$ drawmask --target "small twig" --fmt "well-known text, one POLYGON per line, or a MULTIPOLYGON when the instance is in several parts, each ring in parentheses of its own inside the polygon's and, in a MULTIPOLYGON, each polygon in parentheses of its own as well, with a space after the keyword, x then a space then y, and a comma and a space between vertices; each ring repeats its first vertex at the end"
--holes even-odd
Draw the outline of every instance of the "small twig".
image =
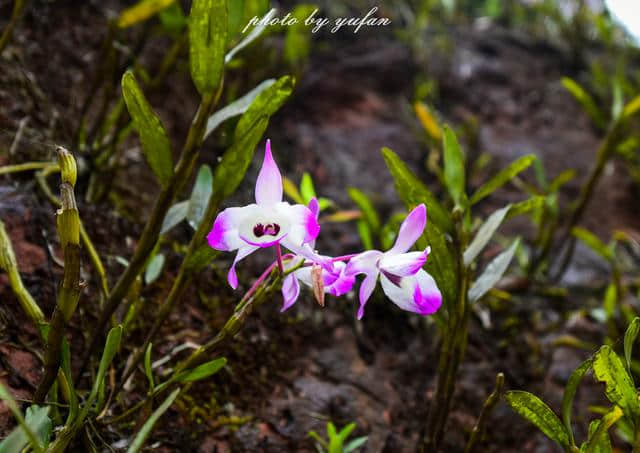
POLYGON ((28 115, 20 120, 16 134, 9 150, 9 156, 15 154, 17 148, 22 138, 24 131, 29 119, 28 115))
POLYGON ((59 167, 57 164, 50 162, 28 162, 23 164, 9 165, 0 167, 0 174, 6 174, 34 170, 39 170, 50 169, 50 171, 59 171, 59 167))
POLYGON ((493 409, 499 400, 503 390, 504 384, 504 374, 501 372, 497 374, 494 389, 485 401, 476 424, 472 430, 467 444, 465 449, 465 453, 471 453, 478 441, 481 441, 484 434, 487 421, 493 409))

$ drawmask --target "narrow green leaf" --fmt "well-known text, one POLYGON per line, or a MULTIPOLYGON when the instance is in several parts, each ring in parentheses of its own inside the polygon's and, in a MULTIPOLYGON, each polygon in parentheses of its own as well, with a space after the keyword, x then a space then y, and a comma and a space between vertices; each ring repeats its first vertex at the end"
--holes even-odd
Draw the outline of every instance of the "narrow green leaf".
POLYGON ((305 204, 305 201, 300 193, 298 188, 290 179, 283 175, 283 190, 285 194, 295 202, 299 204, 305 204))
POLYGON ((151 359, 152 347, 152 343, 149 343, 146 349, 144 359, 144 364, 145 374, 149 382, 150 390, 153 391, 155 385, 152 366, 151 359))
POLYGON ((510 164, 499 172, 475 191, 470 200, 471 206, 491 194, 496 190, 511 180, 520 173, 528 168, 538 158, 534 155, 530 154, 521 157, 510 164))
POLYGON ((443 129, 444 173, 444 181, 451 196, 456 205, 462 205, 465 192, 465 177, 464 156, 455 134, 447 124, 443 129))
POLYGON ((543 196, 534 196, 526 200, 513 204, 507 214, 506 219, 509 219, 519 215, 525 214, 536 210, 543 206, 547 198, 543 196))
POLYGON ((276 15, 276 10, 277 9, 273 8, 263 16, 258 25, 253 28, 242 41, 241 41, 232 49, 225 55, 225 64, 228 64, 235 56, 238 53, 254 41, 263 34, 263 32, 267 29, 267 25, 272 18, 276 15))
POLYGON ((37 453, 44 452, 43 444, 39 440, 40 436, 37 434, 42 432, 41 424, 48 423, 52 423, 48 419, 48 407, 38 408, 34 414, 39 416, 28 423, 23 416, 16 402, 10 393, 2 383, 0 383, 0 400, 4 401, 18 422, 19 426, 0 445, 0 451, 14 452, 19 453, 28 443, 37 453), (44 410, 44 417, 41 415, 44 410))
POLYGON ((312 178, 308 172, 304 172, 301 179, 300 188, 300 193, 304 201, 304 204, 308 204, 312 198, 316 197, 316 193, 312 178))
POLYGON ((102 356, 99 365, 98 371, 96 376, 89 396, 85 403, 80 416, 80 421, 84 420, 95 399, 103 385, 103 383, 106 372, 119 348, 123 330, 122 325, 118 325, 110 330, 107 336, 102 356))
POLYGON ((179 2, 174 2, 170 5, 159 12, 158 16, 163 27, 166 31, 178 37, 184 28, 187 26, 188 22, 181 5, 179 2))
POLYGON ((638 95, 627 104, 626 105, 623 110, 622 115, 623 118, 627 118, 633 115, 639 110, 640 110, 640 95, 638 95))
POLYGON ((505 400, 510 407, 520 415, 528 420, 541 430, 544 434, 563 448, 569 446, 569 438, 566 430, 562 423, 553 411, 541 400, 536 396, 528 392, 522 391, 508 391, 505 395, 505 400))
POLYGON ((151 108, 138 84, 132 71, 126 71, 122 78, 122 94, 135 128, 138 133, 145 157, 154 173, 162 185, 166 185, 173 174, 173 162, 170 143, 166 132, 160 120, 151 108))
POLYGON ((237 99, 216 112, 209 117, 204 138, 208 137, 212 132, 216 130, 218 126, 230 118, 243 114, 259 94, 274 84, 277 81, 274 79, 266 79, 257 86, 243 96, 237 99))
POLYGON ((294 66, 302 64, 308 58, 311 48, 311 27, 305 24, 305 19, 311 15, 317 6, 308 4, 302 4, 296 6, 291 12, 291 17, 296 18, 296 23, 286 28, 283 50, 283 55, 285 62, 294 66))
POLYGON ((165 261, 165 256, 161 253, 156 253, 153 257, 149 262, 146 267, 144 276, 145 284, 149 285, 155 281, 160 275, 162 271, 165 261))
POLYGON ((464 262, 465 266, 470 265, 492 238, 495 232, 502 223, 510 209, 512 205, 507 205, 507 206, 492 213, 479 229, 473 240, 464 253, 464 262))
POLYGON ((343 453, 349 453, 355 451, 366 443, 368 439, 368 436, 363 436, 352 440, 343 447, 343 453))
POLYGON ((118 18, 116 23, 119 28, 126 28, 146 20, 167 7, 172 4, 176 0, 141 0, 134 5, 122 11, 118 18))
POLYGON ((574 227, 571 232, 572 234, 595 252, 606 260, 610 262, 616 259, 613 250, 608 246, 603 243, 599 238, 589 231, 581 227, 574 227))
POLYGON ((601 128, 606 127, 606 120, 592 97, 579 84, 569 77, 562 77, 562 85, 568 90, 581 105, 585 111, 596 125, 601 128))
POLYGON ((396 191, 400 197, 405 203, 415 206, 421 203, 425 203, 429 220, 426 224, 435 223, 440 231, 448 233, 453 232, 453 223, 449 214, 426 187, 411 171, 401 159, 393 151, 388 148, 383 148, 382 153, 386 163, 393 177, 396 191))
POLYGON ((349 423, 349 424, 342 428, 338 434, 341 444, 344 444, 345 441, 349 436, 355 429, 357 424, 353 423, 349 423))
POLYGON ((137 453, 141 448, 153 429, 154 425, 163 414, 167 411, 180 392, 182 390, 178 388, 172 392, 154 412, 150 416, 136 435, 132 443, 126 453, 137 453))
POLYGON ((362 243, 363 248, 369 250, 375 248, 373 240, 373 236, 369 224, 363 220, 359 220, 356 225, 357 225, 357 229, 362 243))
POLYGON ((204 163, 199 169, 189 202, 188 211, 186 217, 190 225, 194 230, 197 229, 204 215, 210 197, 213 190, 213 176, 210 166, 204 163))
POLYGON ((222 80, 227 37, 228 16, 226 0, 193 0, 189 18, 189 58, 191 75, 198 92, 203 96, 212 94, 217 90, 222 80))
POLYGON ((547 192, 550 194, 553 194, 559 190, 563 186, 574 178, 577 172, 573 169, 569 169, 562 172, 557 176, 554 179, 550 184, 547 192))
POLYGON ((187 200, 175 204, 168 210, 163 222, 161 229, 161 234, 164 234, 170 230, 185 219, 189 210, 189 201, 187 200))
POLYGON ((477 279, 468 292, 468 298, 470 303, 477 301, 499 281, 507 269, 521 240, 519 238, 514 240, 511 246, 491 261, 487 266, 481 276, 477 279))
POLYGON ((631 377, 624 366, 622 361, 618 356, 608 345, 604 345, 595 353, 593 363, 594 376, 599 382, 604 382, 606 386, 605 391, 607 397, 612 403, 621 407, 625 415, 633 420, 637 420, 640 413, 640 404, 637 397, 637 393, 631 377))
POLYGON ((586 444, 585 453, 609 453, 612 451, 610 439, 608 433, 609 428, 619 420, 624 414, 620 407, 615 406, 612 410, 605 414, 599 422, 590 424, 589 431, 589 437, 586 444))
POLYGON ((571 413, 573 401, 579 385, 586 372, 592 367, 592 359, 590 358, 580 364, 572 373, 565 387, 562 403, 562 417, 566 430, 569 435, 571 444, 574 445, 574 438, 571 423, 571 413))
POLYGON ((233 144, 224 154, 221 161, 214 171, 214 178, 216 182, 213 195, 222 200, 234 192, 242 180, 253 158, 255 149, 267 127, 269 119, 283 104, 290 95, 293 89, 294 81, 290 76, 284 76, 271 86, 259 94, 238 122, 235 131, 233 144))
POLYGON ((633 347, 633 345, 640 331, 640 317, 635 317, 628 327, 625 333, 624 340, 624 350, 627 367, 627 370, 631 371, 631 362, 633 347))
POLYGON ((348 189, 348 193, 352 200, 357 204, 361 211, 365 220, 370 228, 372 233, 376 234, 380 231, 381 225, 380 219, 370 199, 361 191, 352 187, 348 189))
POLYGON ((180 374, 176 379, 180 382, 191 382, 203 379, 208 377, 216 373, 225 366, 227 362, 226 358, 218 358, 198 366, 192 370, 188 370, 180 374))

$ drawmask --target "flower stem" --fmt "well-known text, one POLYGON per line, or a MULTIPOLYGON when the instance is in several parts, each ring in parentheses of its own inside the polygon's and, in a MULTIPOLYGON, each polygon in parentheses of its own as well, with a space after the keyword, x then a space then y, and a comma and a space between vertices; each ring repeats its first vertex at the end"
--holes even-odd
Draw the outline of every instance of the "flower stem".
POLYGON ((284 267, 282 259, 282 253, 281 248, 279 243, 278 242, 275 246, 277 260, 277 264, 280 272, 282 274, 284 274, 284 267))

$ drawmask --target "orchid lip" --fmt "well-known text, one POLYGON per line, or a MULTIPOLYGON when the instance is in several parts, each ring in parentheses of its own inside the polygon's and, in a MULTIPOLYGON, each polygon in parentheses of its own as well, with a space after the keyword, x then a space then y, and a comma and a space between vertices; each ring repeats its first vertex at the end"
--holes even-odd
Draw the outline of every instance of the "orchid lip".
POLYGON ((255 242, 249 239, 242 235, 240 235, 240 238, 248 244, 259 247, 264 248, 270 247, 277 244, 288 235, 287 234, 286 232, 285 234, 269 242, 255 242))

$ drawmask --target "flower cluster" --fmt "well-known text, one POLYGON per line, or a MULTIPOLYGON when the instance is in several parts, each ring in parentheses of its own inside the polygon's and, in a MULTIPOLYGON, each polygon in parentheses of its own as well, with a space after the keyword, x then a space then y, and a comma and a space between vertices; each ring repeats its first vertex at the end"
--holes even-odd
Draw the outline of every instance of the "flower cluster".
POLYGON ((271 268, 276 265, 286 275, 282 283, 283 311, 295 304, 300 292, 300 282, 312 288, 317 299, 323 304, 325 292, 338 297, 351 291, 359 274, 364 275, 359 291, 359 302, 358 319, 362 318, 365 306, 379 280, 387 297, 402 309, 423 315, 434 314, 441 305, 441 294, 433 278, 423 268, 429 253, 429 248, 422 251, 409 251, 422 233, 426 224, 426 207, 422 204, 413 209, 402 223, 395 244, 386 252, 371 250, 356 254, 334 257, 319 254, 315 249, 315 241, 320 231, 318 220, 319 208, 317 200, 312 199, 307 206, 283 202, 282 177, 272 155, 269 140, 267 140, 264 161, 258 176, 255 189, 255 203, 242 207, 227 208, 218 215, 210 232, 207 237, 209 245, 216 250, 237 252, 228 274, 228 282, 234 290, 238 284, 235 268, 239 261, 261 248, 275 248, 277 259, 271 268), (281 246, 289 250, 290 254, 282 255, 281 246))

